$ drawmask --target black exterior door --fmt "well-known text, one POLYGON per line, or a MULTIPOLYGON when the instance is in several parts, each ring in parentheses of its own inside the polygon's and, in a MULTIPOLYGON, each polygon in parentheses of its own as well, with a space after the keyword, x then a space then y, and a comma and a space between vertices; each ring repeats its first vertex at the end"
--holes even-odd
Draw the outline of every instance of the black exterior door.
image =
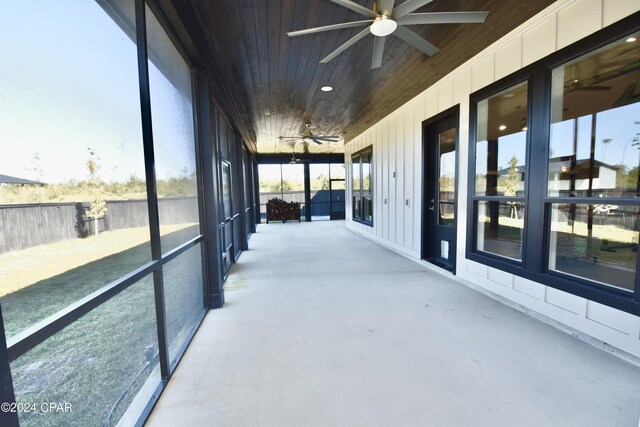
POLYGON ((456 215, 457 187, 456 183, 457 167, 458 114, 456 107, 454 112, 450 110, 432 120, 426 122, 424 129, 424 166, 425 176, 424 189, 425 201, 423 209, 423 231, 422 246, 424 259, 455 273, 456 253, 456 240, 457 222, 456 215))

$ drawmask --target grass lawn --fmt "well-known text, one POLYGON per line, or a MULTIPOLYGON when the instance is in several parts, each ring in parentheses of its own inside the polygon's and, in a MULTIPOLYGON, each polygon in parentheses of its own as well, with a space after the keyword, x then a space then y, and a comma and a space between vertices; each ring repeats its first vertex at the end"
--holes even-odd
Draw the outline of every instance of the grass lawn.
MULTIPOLYGON (((23 413, 20 418, 22 426, 91 426, 114 425, 157 364, 157 359, 148 365, 148 355, 157 355, 157 336, 152 275, 149 275, 10 364, 18 402, 68 402, 72 404, 73 413, 23 413), (114 404, 132 383, 130 390, 107 424, 107 417, 114 404)), ((30 265, 38 271, 28 273, 39 279, 30 285, 23 285, 0 298, 8 337, 41 320, 147 262, 150 258, 147 229, 105 233, 95 238, 81 239, 20 251, 24 258, 15 257, 23 266, 30 265), (25 255, 39 253, 47 256, 29 260, 25 255), (121 248, 119 252, 113 254, 114 248, 121 248)), ((200 247, 196 246, 163 267, 166 298, 167 324, 170 352, 173 358, 204 309, 200 247)), ((163 246, 171 249, 197 235, 197 226, 177 226, 172 233, 163 228, 163 246)), ((5 253, 1 260, 3 267, 7 258, 5 253)))

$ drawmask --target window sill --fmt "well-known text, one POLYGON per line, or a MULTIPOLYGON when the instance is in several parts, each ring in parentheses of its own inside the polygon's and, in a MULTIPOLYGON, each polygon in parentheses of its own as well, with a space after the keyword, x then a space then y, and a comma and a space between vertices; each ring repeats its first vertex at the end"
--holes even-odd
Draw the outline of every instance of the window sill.
POLYGON ((373 221, 368 221, 358 218, 352 217, 352 221, 355 222, 371 227, 373 227, 373 221))

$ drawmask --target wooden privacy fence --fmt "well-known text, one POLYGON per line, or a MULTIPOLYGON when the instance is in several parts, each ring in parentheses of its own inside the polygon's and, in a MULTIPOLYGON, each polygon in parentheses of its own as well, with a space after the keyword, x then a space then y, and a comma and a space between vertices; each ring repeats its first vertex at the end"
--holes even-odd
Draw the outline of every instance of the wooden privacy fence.
MULTIPOLYGON (((90 207, 90 203, 45 203, 43 204, 0 205, 0 253, 18 250, 59 241, 82 238, 95 233, 95 222, 86 215, 90 207)), ((117 201, 107 201, 107 214, 98 220, 98 231, 102 232, 137 227, 148 226, 147 200, 119 200, 117 201)), ((197 197, 160 198, 158 202, 160 224, 198 223, 199 218, 197 197)))

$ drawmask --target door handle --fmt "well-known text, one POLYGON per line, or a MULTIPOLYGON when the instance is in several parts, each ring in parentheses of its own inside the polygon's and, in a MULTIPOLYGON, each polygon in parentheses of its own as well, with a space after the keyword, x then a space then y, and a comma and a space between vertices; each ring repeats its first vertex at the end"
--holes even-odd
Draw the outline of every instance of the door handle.
POLYGON ((435 209, 435 202, 434 198, 432 198, 429 203, 428 209, 431 211, 434 211, 435 209))

